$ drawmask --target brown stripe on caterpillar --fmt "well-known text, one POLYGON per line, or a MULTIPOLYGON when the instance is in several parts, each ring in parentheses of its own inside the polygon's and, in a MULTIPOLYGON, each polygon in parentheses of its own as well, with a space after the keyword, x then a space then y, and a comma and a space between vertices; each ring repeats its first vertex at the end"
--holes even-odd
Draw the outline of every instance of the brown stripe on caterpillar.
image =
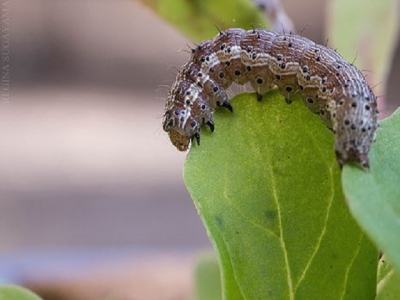
POLYGON ((289 104, 295 94, 300 94, 308 108, 315 113, 319 114, 324 122, 335 134, 335 151, 339 165, 355 163, 369 170, 368 154, 378 126, 378 114, 376 98, 362 73, 353 65, 345 61, 343 57, 335 51, 325 46, 317 44, 306 38, 290 34, 279 34, 263 29, 245 30, 238 28, 232 28, 221 32, 211 40, 205 40, 194 49, 190 59, 179 72, 166 100, 163 127, 168 133, 172 143, 181 151, 187 150, 192 140, 200 141, 200 125, 207 124, 213 132, 212 112, 218 107, 222 106, 232 110, 225 91, 233 81, 241 85, 249 81, 259 97, 277 85, 289 104))

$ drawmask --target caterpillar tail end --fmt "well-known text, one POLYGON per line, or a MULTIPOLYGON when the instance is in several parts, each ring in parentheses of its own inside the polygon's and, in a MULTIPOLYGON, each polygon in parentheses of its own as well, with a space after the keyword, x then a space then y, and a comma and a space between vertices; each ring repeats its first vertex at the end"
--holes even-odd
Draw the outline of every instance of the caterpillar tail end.
POLYGON ((370 166, 369 159, 367 154, 359 153, 360 152, 353 150, 355 149, 349 149, 351 150, 344 153, 345 152, 336 151, 336 156, 340 167, 342 168, 344 164, 352 164, 365 171, 368 172, 370 171, 370 166))

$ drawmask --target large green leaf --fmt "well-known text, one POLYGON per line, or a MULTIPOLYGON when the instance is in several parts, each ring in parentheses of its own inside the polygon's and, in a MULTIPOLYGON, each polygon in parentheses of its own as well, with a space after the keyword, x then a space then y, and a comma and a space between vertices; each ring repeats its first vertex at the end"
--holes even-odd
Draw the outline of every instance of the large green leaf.
POLYGON ((41 300, 41 298, 34 294, 30 291, 22 287, 13 285, 3 285, 5 286, 0 286, 0 300, 41 300))
POLYGON ((350 166, 346 166, 343 170, 343 188, 350 208, 354 216, 365 230, 381 249, 387 254, 394 266, 400 273, 400 108, 391 117, 382 121, 378 130, 377 139, 372 148, 370 153, 371 165, 371 171, 367 173, 350 166))
POLYGON ((232 27, 239 27, 249 29, 252 27, 265 27, 265 19, 252 2, 248 0, 236 0, 234 1, 226 0, 140 0, 143 4, 147 5, 159 15, 167 20, 189 37, 198 42, 203 40, 212 38, 218 32, 217 28, 224 29, 232 27))
POLYGON ((224 299, 321 299, 374 299, 376 285, 377 251, 361 231, 349 213, 341 190, 340 171, 333 152, 333 135, 322 123, 318 116, 311 113, 299 98, 288 106, 280 93, 274 91, 264 96, 264 102, 257 102, 255 94, 240 94, 231 101, 234 108, 234 114, 219 109, 214 115, 216 130, 211 134, 204 128, 202 132, 201 146, 193 145, 184 167, 184 178, 199 214, 215 247, 220 262, 224 299))

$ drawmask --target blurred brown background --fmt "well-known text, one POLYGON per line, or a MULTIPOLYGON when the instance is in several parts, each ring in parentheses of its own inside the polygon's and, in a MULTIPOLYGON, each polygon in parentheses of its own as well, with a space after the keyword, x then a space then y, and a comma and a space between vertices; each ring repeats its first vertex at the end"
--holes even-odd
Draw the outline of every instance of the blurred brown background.
MULTIPOLYGON (((108 295, 110 299, 187 299, 192 291, 191 274, 195 253, 211 246, 182 180, 182 166, 186 155, 175 151, 161 127, 165 95, 175 76, 176 70, 188 57, 186 50, 189 40, 138 2, 125 0, 57 0, 2 0, 2 30, 9 25, 8 36, 2 35, 3 52, 5 39, 9 39, 10 95, 0 105, 0 282, 26 284, 45 294, 47 299, 63 299, 58 292, 66 289, 71 299, 97 299, 85 283, 104 287, 100 295, 108 295), (110 285, 124 285, 117 291, 103 286, 105 282, 110 285), (150 281, 152 286, 146 289, 143 284, 150 281)), ((299 31, 305 28, 302 34, 320 43, 326 42, 323 32, 325 0, 284 0, 283 5, 299 31)), ((400 58, 399 51, 393 64, 387 95, 391 110, 398 106, 400 58)))

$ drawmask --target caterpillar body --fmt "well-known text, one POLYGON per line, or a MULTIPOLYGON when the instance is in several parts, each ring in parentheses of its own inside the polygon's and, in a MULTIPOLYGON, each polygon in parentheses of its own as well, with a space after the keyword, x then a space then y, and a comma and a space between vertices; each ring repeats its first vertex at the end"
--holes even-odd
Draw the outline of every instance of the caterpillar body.
POLYGON ((191 58, 180 70, 166 100, 163 122, 163 128, 169 135, 171 142, 181 151, 187 150, 191 141, 200 142, 200 126, 205 123, 213 132, 212 112, 218 107, 232 108, 228 101, 226 90, 233 82, 240 84, 250 82, 260 101, 262 95, 276 85, 289 103, 295 94, 300 94, 306 106, 313 112, 319 114, 324 122, 335 134, 335 151, 339 165, 347 163, 355 163, 366 169, 370 169, 368 154, 378 126, 378 114, 376 98, 361 71, 352 64, 345 61, 343 57, 335 51, 301 36, 290 34, 279 34, 263 29, 244 30, 239 28, 233 28, 221 32, 211 40, 205 40, 192 50, 191 58))

